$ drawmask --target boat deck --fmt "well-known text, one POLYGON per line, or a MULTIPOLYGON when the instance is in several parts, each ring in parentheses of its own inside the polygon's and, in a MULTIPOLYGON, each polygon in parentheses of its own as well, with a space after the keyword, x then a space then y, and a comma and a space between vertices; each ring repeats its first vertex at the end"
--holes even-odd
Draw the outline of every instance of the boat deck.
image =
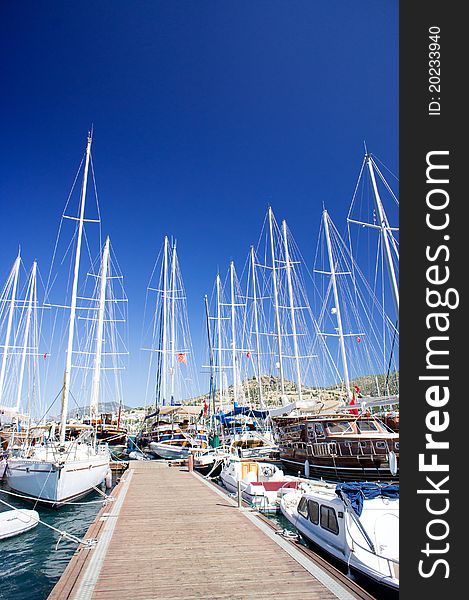
POLYGON ((76 551, 62 576, 50 594, 49 600, 72 600, 130 598, 134 600, 214 598, 247 599, 279 598, 327 600, 337 598, 345 600, 370 597, 351 582, 345 582, 307 557, 304 553, 279 535, 251 510, 237 508, 236 502, 195 473, 189 473, 186 467, 171 466, 161 461, 133 461, 112 493, 116 500, 104 506, 87 532, 86 538, 95 538, 99 541, 93 548, 81 547, 76 551))

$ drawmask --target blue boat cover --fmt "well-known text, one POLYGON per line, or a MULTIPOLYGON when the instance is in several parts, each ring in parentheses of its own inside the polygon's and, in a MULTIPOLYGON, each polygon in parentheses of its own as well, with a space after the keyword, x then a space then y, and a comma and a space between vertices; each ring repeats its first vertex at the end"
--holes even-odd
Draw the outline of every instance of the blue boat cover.
POLYGON ((214 416, 218 419, 224 424, 229 422, 230 418, 241 415, 258 418, 265 419, 269 416, 269 411, 265 410, 259 410, 253 409, 248 406, 239 406, 235 401, 234 405, 233 410, 227 413, 222 412, 214 416))
POLYGON ((345 495, 349 499, 352 506, 357 515, 360 516, 363 509, 363 503, 365 499, 373 499, 381 496, 393 499, 399 498, 399 485, 395 484, 387 484, 363 482, 348 482, 346 483, 339 483, 336 487, 336 493, 341 499, 345 495))

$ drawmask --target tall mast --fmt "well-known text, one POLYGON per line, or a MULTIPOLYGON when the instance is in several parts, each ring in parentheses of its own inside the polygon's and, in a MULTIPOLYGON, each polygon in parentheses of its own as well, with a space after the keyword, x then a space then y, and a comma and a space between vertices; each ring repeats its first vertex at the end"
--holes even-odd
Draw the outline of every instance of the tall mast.
POLYGON ((86 191, 92 139, 91 132, 88 135, 83 180, 81 193, 80 212, 78 223, 77 239, 71 301, 68 340, 64 378, 62 393, 60 433, 60 443, 63 444, 65 440, 66 425, 70 390, 71 371, 76 309, 79 270, 84 218, 86 191))
POLYGON ((302 393, 301 380, 300 365, 298 349, 298 345, 296 325, 296 319, 294 302, 291 269, 291 264, 287 236, 287 227, 285 219, 282 224, 284 243, 284 248, 286 263, 286 268, 288 288, 290 309, 292 332, 296 373, 298 395, 298 399, 302 401, 302 393))
POLYGON ((395 308, 397 320, 399 317, 399 293, 397 279, 393 262, 390 244, 390 228, 379 193, 374 172, 373 161, 371 155, 367 155, 366 160, 372 184, 374 194, 374 198, 379 220, 379 224, 384 247, 387 267, 391 285, 391 290, 395 308))
POLYGON ((168 274, 168 237, 165 235, 164 242, 163 269, 163 320, 162 343, 162 395, 163 405, 165 405, 167 400, 167 333, 168 311, 168 304, 167 300, 168 292, 167 286, 168 274))
POLYGON ((254 248, 252 245, 250 251, 252 276, 253 294, 253 301, 254 323, 256 347, 257 376, 258 381, 259 401, 262 408, 264 405, 261 377, 261 364, 260 351, 259 328, 258 317, 257 294, 257 285, 255 267, 255 261, 254 248))
POLYGON ((344 379, 348 397, 351 398, 352 396, 350 384, 347 359, 345 347, 344 338, 341 315, 340 305, 337 287, 336 276, 335 263, 333 258, 329 227, 329 217, 327 211, 323 210, 323 219, 325 231, 328 254, 335 306, 337 321, 339 338, 339 342, 341 354, 344 373, 344 379))
POLYGON ((209 311, 208 300, 207 295, 204 296, 205 310, 208 342, 209 354, 210 376, 210 394, 212 401, 212 414, 215 414, 215 405, 214 382, 214 362, 212 342, 209 311))
POLYGON ((271 253, 272 265, 272 275, 274 298, 274 302, 275 318, 279 360, 279 368, 281 388, 281 393, 283 398, 285 392, 284 383, 283 363, 282 352, 282 341, 280 320, 279 311, 278 293, 277 282, 276 264, 273 233, 273 215, 272 208, 269 207, 268 212, 271 253))
POLYGON ((21 260, 19 251, 17 258, 15 260, 9 279, 13 278, 12 288, 9 306, 8 320, 3 350, 2 361, 0 372, 0 405, 2 400, 5 377, 6 366, 9 346, 14 311, 16 299, 16 295, 19 271, 21 260))
POLYGON ((221 325, 221 286, 220 275, 217 273, 216 282, 217 308, 217 329, 218 351, 218 360, 219 382, 219 406, 221 412, 223 408, 223 380, 222 357, 222 348, 221 325))
POLYGON ((98 405, 99 397, 103 342, 104 321, 104 317, 106 302, 106 290, 108 277, 109 255, 109 235, 105 243, 102 257, 100 281, 100 289, 97 326, 96 339, 95 362, 93 375, 90 408, 91 418, 96 418, 98 413, 98 405))
POLYGON ((171 369, 170 373, 171 379, 171 402, 174 398, 175 388, 175 347, 176 349, 175 340, 175 303, 176 299, 175 295, 176 291, 176 262, 177 258, 176 251, 176 242, 174 241, 172 246, 171 265, 171 335, 170 342, 171 364, 171 369))
POLYGON ((235 299, 234 276, 234 263, 232 260, 230 263, 230 278, 231 300, 231 337, 232 357, 233 379, 234 402, 236 402, 238 398, 238 379, 237 375, 236 352, 236 324, 235 319, 236 315, 235 306, 235 299))
POLYGON ((32 268, 29 285, 29 294, 24 334, 20 368, 18 388, 17 392, 16 411, 19 412, 22 390, 24 374, 30 329, 33 304, 35 303, 36 295, 36 280, 37 262, 34 260, 32 268))

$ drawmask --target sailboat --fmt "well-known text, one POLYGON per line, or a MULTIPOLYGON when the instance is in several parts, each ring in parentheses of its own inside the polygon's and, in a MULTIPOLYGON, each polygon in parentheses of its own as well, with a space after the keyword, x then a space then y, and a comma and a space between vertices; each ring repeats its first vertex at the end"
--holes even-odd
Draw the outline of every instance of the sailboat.
MULTIPOLYGON (((0 321, 6 323, 3 341, 0 374, 0 451, 9 452, 21 445, 31 433, 31 410, 38 397, 39 386, 38 367, 38 341, 39 331, 37 315, 37 264, 34 260, 26 285, 23 299, 19 290, 19 271, 22 263, 20 252, 15 261, 11 272, 0 298, 0 321), (27 374, 28 386, 23 386, 27 374)), ((0 462, 0 478, 3 476, 7 461, 3 458, 0 462)))
MULTIPOLYGON (((380 386, 377 371, 385 372, 387 367, 387 348, 393 346, 398 335, 397 324, 390 320, 343 239, 334 225, 327 210, 323 210, 320 239, 325 243, 317 249, 315 271, 323 281, 315 288, 322 291, 322 305, 319 312, 318 323, 321 329, 320 335, 327 339, 330 355, 337 354, 345 390, 341 413, 325 413, 311 416, 301 415, 275 418, 274 422, 281 449, 281 461, 294 470, 301 470, 308 476, 319 476, 336 481, 353 480, 386 480, 398 478, 399 436, 369 410, 373 404, 386 401, 383 397, 367 398, 357 397, 361 390, 352 381, 365 374, 374 385, 379 396, 380 386)), ((376 186, 373 165, 366 156, 364 164, 369 167, 377 211, 382 225, 375 226, 384 236, 383 248, 390 251, 391 244, 387 238, 389 228, 376 186)), ((388 264, 391 281, 395 285, 396 279, 392 265, 388 264)), ((393 285, 393 297, 398 311, 398 289, 393 285)))
POLYGON ((171 243, 165 235, 162 252, 160 276, 156 288, 150 286, 148 291, 156 291, 156 305, 151 327, 150 362, 148 374, 149 380, 153 379, 155 399, 154 411, 146 418, 151 424, 146 434, 139 435, 136 441, 138 446, 146 445, 150 452, 160 458, 177 459, 186 458, 193 450, 206 448, 208 444, 207 430, 199 420, 200 407, 184 405, 182 401, 195 395, 195 379, 196 375, 193 362, 193 353, 188 320, 185 291, 175 241, 171 243), (152 359, 156 355, 156 370, 152 359), (154 416, 153 422, 148 420, 154 416))
MULTIPOLYGON (((87 428, 75 439, 66 439, 67 423, 74 349, 75 328, 77 320, 77 305, 81 255, 85 218, 85 206, 88 176, 91 154, 92 134, 88 134, 84 163, 84 171, 80 197, 79 216, 66 217, 76 221, 76 238, 71 297, 69 309, 68 337, 62 395, 59 437, 56 441, 53 429, 41 445, 33 443, 25 448, 18 457, 9 458, 6 475, 8 484, 11 489, 29 498, 33 498, 57 507, 85 495, 102 482, 110 472, 110 455, 107 445, 97 445, 92 427, 87 428)), ((102 339, 103 316, 105 308, 105 284, 100 285, 100 295, 97 309, 98 315, 98 326, 95 353, 95 378, 93 382, 93 391, 99 390, 100 362, 100 346, 102 339)), ((100 279, 103 283, 106 278, 106 265, 109 242, 107 239, 101 259, 100 279)))
MULTIPOLYGON (((214 386, 216 371, 218 394, 214 388, 213 406, 218 395, 218 412, 212 415, 224 446, 239 457, 250 458, 272 457, 278 450, 264 422, 267 416, 267 411, 256 410, 256 405, 247 395, 241 373, 246 370, 245 361, 250 360, 251 353, 250 346, 246 346, 246 301, 243 296, 237 276, 234 261, 231 260, 228 273, 229 287, 229 300, 225 299, 225 292, 220 275, 216 275, 215 286, 216 308, 214 316, 207 315, 208 322, 215 320, 214 337, 215 343, 210 353, 211 359, 211 379, 214 386), (227 385, 227 371, 231 373, 232 386, 227 385), (233 402, 232 406, 228 403, 233 402)), ((209 339, 209 347, 213 346, 209 339)), ((213 457, 216 459, 219 452, 213 457)))

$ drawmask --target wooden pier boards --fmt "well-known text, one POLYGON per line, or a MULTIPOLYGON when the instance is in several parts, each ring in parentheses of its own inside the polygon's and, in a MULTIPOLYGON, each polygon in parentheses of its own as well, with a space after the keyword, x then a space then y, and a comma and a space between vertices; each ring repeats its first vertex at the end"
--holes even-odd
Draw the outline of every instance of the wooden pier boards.
POLYGON ((289 543, 269 533, 253 513, 237 509, 234 503, 199 477, 178 466, 168 467, 167 462, 155 461, 132 461, 114 493, 116 500, 101 510, 85 537, 95 537, 99 540, 95 547, 78 549, 63 575, 49 596, 49 600, 119 600, 128 598, 132 600, 214 598, 246 599, 283 598, 330 600, 337 598, 351 600, 358 597, 328 573, 294 553, 284 549, 289 543))

